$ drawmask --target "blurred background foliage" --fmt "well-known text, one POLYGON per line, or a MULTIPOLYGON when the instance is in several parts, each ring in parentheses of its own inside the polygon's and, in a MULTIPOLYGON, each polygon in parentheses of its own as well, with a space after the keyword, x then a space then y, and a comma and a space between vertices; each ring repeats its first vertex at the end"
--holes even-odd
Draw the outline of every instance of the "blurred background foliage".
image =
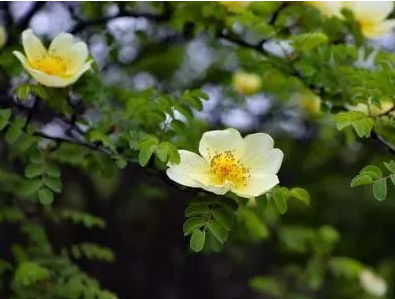
MULTIPOLYGON (((256 2, 248 4, 209 2, 0 2, 0 16, 8 38, 0 53, 0 125, 1 131, 0 162, 0 297, 17 299, 92 298, 104 299, 123 298, 293 298, 394 298, 395 244, 392 238, 395 208, 394 188, 388 180, 388 192, 376 188, 374 195, 383 201, 375 200, 370 186, 350 188, 351 181, 368 163, 385 170, 383 163, 391 160, 394 122, 391 114, 394 100, 394 33, 373 41, 364 39, 351 12, 344 11, 344 18, 326 17, 308 3, 256 2), (211 235, 201 253, 193 253, 183 232, 183 224, 193 204, 211 200, 210 195, 183 188, 169 181, 164 174, 167 160, 177 160, 176 148, 196 150, 202 131, 233 126, 245 134, 262 131, 270 134, 286 155, 279 175, 282 186, 301 186, 310 192, 310 204, 289 200, 286 214, 281 215, 273 200, 239 201, 237 206, 229 197, 230 231, 223 246, 211 235), (95 61, 95 72, 87 73, 69 89, 51 89, 32 83, 11 51, 21 49, 20 34, 27 27, 49 42, 60 31, 71 32, 86 42, 95 61), (376 114, 350 110, 358 104, 382 106, 389 101, 392 107, 376 114), (376 273, 374 279, 366 278, 366 272, 376 273), (384 282, 386 291, 376 291, 384 282)), ((369 168, 362 180, 366 184, 380 179, 377 168, 369 168)))

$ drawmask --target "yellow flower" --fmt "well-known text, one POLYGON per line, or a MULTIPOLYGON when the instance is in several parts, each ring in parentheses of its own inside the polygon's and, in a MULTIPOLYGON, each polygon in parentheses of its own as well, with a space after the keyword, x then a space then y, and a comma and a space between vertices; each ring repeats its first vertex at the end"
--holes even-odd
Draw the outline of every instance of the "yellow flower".
POLYGON ((256 74, 252 73, 240 72, 242 71, 234 73, 232 81, 233 81, 233 88, 238 92, 246 95, 255 93, 260 90, 261 84, 261 77, 256 74))
POLYGON ((251 1, 219 1, 221 5, 225 6, 227 9, 232 10, 237 10, 242 9, 247 7, 251 1))
POLYGON ((330 17, 333 16, 342 17, 341 11, 344 7, 352 12, 356 21, 360 24, 361 30, 364 36, 368 38, 377 38, 390 31, 395 27, 395 19, 385 20, 390 15, 394 8, 394 3, 391 1, 307 1, 307 3, 315 7, 321 11, 323 15, 330 17))
POLYGON ((0 50, 4 46, 7 40, 7 33, 4 26, 0 25, 0 50))
POLYGON ((50 87, 64 87, 72 84, 80 78, 84 72, 90 69, 92 60, 87 61, 89 53, 87 46, 84 42, 76 42, 72 34, 66 33, 60 33, 55 36, 50 45, 48 50, 44 47, 42 43, 35 35, 31 29, 27 29, 22 34, 22 41, 26 57, 18 51, 13 51, 14 55, 18 58, 24 67, 35 80, 44 85, 50 87))
POLYGON ((342 1, 306 1, 308 4, 320 10, 323 15, 329 17, 334 16, 341 17, 342 1))
POLYGON ((277 148, 273 148, 274 141, 268 134, 262 133, 247 135, 244 139, 236 129, 228 128, 230 129, 210 131, 204 133, 200 141, 199 150, 200 155, 186 150, 179 150, 180 158, 180 164, 170 164, 166 172, 169 178, 178 183, 190 187, 201 188, 216 194, 222 195, 230 191, 242 197, 250 198, 258 196, 263 194, 271 189, 279 183, 277 175, 283 159, 283 152, 277 148))
POLYGON ((300 93, 296 96, 297 100, 297 103, 300 109, 305 113, 310 116, 315 116, 319 114, 321 110, 321 98, 312 92, 307 90, 300 93))
POLYGON ((346 105, 346 108, 349 110, 361 112, 367 115, 374 117, 384 114, 391 111, 394 107, 394 103, 390 101, 383 101, 380 106, 379 106, 372 104, 368 106, 368 105, 363 103, 359 103, 355 105, 346 105))
POLYGON ((351 1, 349 2, 344 2, 344 7, 352 11, 357 22, 360 24, 362 33, 369 38, 374 38, 379 37, 388 32, 392 30, 395 26, 395 19, 385 20, 390 15, 394 8, 394 4, 393 1, 351 1))

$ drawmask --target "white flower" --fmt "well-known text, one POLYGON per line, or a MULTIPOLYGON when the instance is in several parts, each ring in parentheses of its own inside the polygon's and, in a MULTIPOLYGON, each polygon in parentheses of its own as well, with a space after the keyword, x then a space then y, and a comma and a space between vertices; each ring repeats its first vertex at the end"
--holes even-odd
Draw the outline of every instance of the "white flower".
POLYGON ((321 11, 324 16, 336 16, 342 18, 341 11, 344 7, 353 13, 355 19, 360 25, 363 35, 368 38, 376 38, 381 36, 395 28, 395 19, 386 20, 394 9, 394 5, 393 1, 308 1, 307 3, 315 7, 321 11))
POLYGON ((362 33, 369 38, 375 38, 379 37, 392 30, 395 26, 395 19, 385 20, 390 15, 394 8, 394 4, 393 1, 345 1, 343 7, 348 9, 352 11, 354 15, 356 21, 360 24, 362 33))
POLYGON ((246 95, 255 93, 260 90, 261 84, 261 77, 258 75, 253 73, 249 73, 240 71, 234 74, 232 80, 233 88, 238 92, 246 95))
POLYGON ((283 152, 277 148, 273 148, 274 141, 268 134, 262 133, 247 135, 244 139, 237 130, 230 128, 225 130, 218 130, 205 132, 200 140, 199 149, 200 156, 192 152, 184 150, 179 150, 180 158, 180 164, 169 164, 167 171, 169 178, 178 183, 189 187, 202 188, 208 191, 221 195, 231 191, 239 196, 249 198, 259 196, 270 190, 280 182, 277 175, 283 159, 283 152))
POLYGON ((362 288, 368 293, 375 296, 381 297, 385 295, 387 291, 387 285, 385 281, 383 279, 372 272, 369 270, 365 269, 363 270, 362 270, 359 276, 360 283, 362 288))
POLYGON ((0 25, 0 50, 4 46, 7 40, 7 33, 4 26, 0 25))
POLYGON ((343 1, 307 1, 308 4, 316 8, 321 11, 322 14, 328 17, 334 16, 341 17, 341 10, 343 6, 343 1))
POLYGON ((321 109, 321 105, 322 103, 321 98, 309 90, 304 90, 294 96, 296 100, 296 102, 302 112, 307 116, 316 116, 320 113, 321 109))
POLYGON ((44 47, 42 43, 35 35, 31 29, 27 29, 22 34, 22 41, 26 57, 18 51, 13 52, 21 62, 24 67, 35 80, 44 85, 50 87, 64 87, 72 84, 80 78, 84 72, 90 69, 92 60, 87 61, 89 53, 86 43, 82 42, 76 42, 72 34, 66 33, 60 33, 55 36, 50 45, 48 50, 44 47))

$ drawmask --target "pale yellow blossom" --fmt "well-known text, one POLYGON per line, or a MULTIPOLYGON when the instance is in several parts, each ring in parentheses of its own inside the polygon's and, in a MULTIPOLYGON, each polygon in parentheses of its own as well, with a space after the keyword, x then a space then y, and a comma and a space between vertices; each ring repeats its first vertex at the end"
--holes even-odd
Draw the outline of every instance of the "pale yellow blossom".
POLYGON ((251 1, 219 1, 221 5, 222 5, 228 9, 231 10, 237 10, 247 8, 251 1))
POLYGON ((350 1, 348 2, 344 2, 344 7, 352 11, 356 21, 360 24, 362 33, 369 38, 376 38, 381 36, 391 31, 395 26, 395 19, 386 19, 390 15, 394 8, 394 4, 393 1, 350 1))
POLYGON ((4 46, 7 40, 7 34, 6 30, 4 26, 0 25, 0 50, 4 46))
POLYGON ((342 17, 341 11, 344 7, 353 13, 355 19, 360 25, 363 35, 368 38, 377 38, 391 31, 395 26, 395 19, 386 19, 394 9, 394 5, 393 1, 307 1, 307 3, 315 7, 321 11, 324 16, 333 16, 342 17))
POLYGON ((56 35, 52 41, 48 49, 45 48, 40 40, 36 36, 31 29, 27 29, 22 34, 22 42, 26 56, 17 50, 13 52, 20 61, 26 70, 35 80, 44 85, 50 87, 64 87, 72 84, 80 78, 84 72, 90 69, 92 60, 88 60, 89 53, 86 43, 79 41, 78 43, 71 34, 62 32, 56 35))
POLYGON ((315 116, 319 114, 321 110, 321 100, 319 96, 308 90, 300 92, 296 96, 296 100, 299 107, 303 112, 304 113, 309 116, 315 116))
POLYGON ((279 149, 273 148, 274 142, 272 138, 267 134, 263 133, 257 133, 249 135, 243 138, 237 130, 230 128, 230 129, 210 131, 204 133, 200 141, 199 148, 200 155, 186 150, 179 150, 180 158, 180 164, 170 164, 166 172, 170 179, 180 184, 190 187, 201 188, 216 194, 222 195, 230 191, 242 197, 249 198, 258 196, 267 192, 279 183, 277 175, 283 159, 283 152, 279 149))
POLYGON ((387 292, 387 285, 385 281, 380 277, 371 271, 366 269, 362 270, 359 276, 361 287, 368 293, 375 296, 380 297, 384 297, 387 292))
POLYGON ((232 80, 233 88, 238 92, 242 94, 247 95, 252 94, 258 92, 260 88, 262 83, 261 78, 259 75, 252 73, 242 72, 244 71, 239 71, 234 74, 232 80))
POLYGON ((341 17, 341 10, 343 6, 343 1, 307 1, 308 4, 318 9, 325 16, 329 17, 334 16, 341 17))

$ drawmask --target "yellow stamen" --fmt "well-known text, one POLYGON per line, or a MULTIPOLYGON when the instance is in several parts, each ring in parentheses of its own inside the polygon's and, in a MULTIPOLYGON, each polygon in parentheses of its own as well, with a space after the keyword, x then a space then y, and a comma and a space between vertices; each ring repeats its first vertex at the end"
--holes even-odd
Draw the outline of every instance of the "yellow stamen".
POLYGON ((67 75, 67 67, 69 63, 68 60, 62 57, 48 54, 44 56, 31 62, 32 67, 41 71, 47 74, 52 75, 63 76, 67 75))
POLYGON ((219 184, 223 184, 227 181, 231 183, 235 186, 241 187, 246 185, 247 180, 249 176, 249 168, 244 166, 241 162, 240 159, 236 159, 232 151, 231 150, 220 153, 216 153, 210 160, 210 169, 212 174, 214 174, 217 179, 219 184))

